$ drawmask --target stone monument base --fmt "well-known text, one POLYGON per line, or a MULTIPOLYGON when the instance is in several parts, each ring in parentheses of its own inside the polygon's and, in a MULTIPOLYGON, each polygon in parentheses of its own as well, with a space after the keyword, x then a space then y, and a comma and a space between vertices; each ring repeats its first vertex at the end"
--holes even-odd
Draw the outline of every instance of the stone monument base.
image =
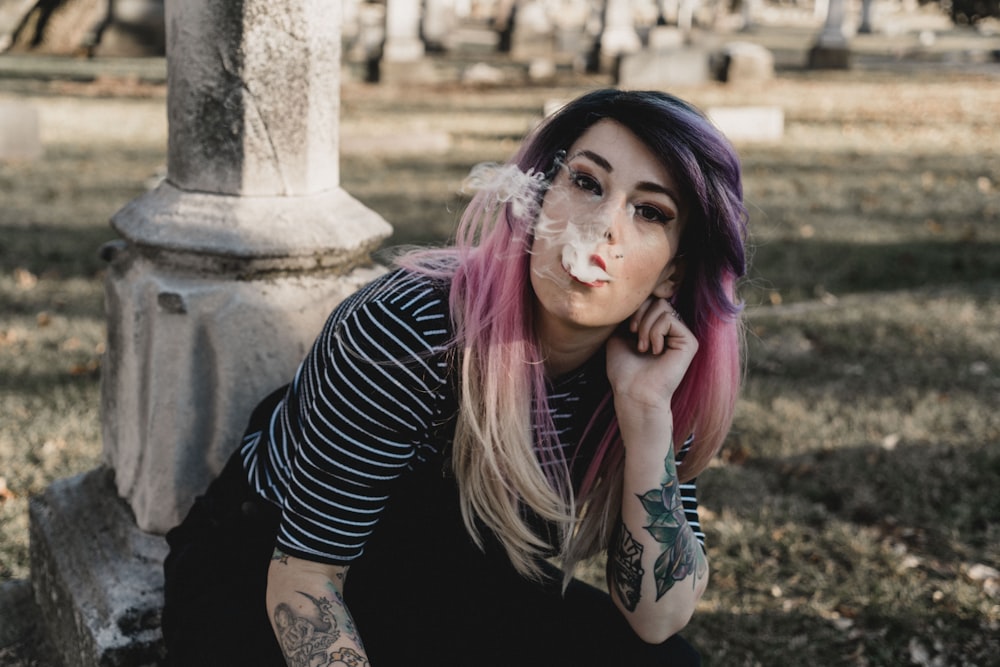
POLYGON ((846 47, 833 47, 817 45, 810 50, 808 58, 808 65, 809 69, 850 69, 850 49, 846 47))
POLYGON ((100 467, 83 474, 56 482, 30 501, 30 565, 34 594, 47 630, 65 667, 138 667, 162 664, 164 657, 160 621, 163 592, 162 564, 167 552, 165 538, 140 531, 128 505, 117 496, 112 469, 100 467))

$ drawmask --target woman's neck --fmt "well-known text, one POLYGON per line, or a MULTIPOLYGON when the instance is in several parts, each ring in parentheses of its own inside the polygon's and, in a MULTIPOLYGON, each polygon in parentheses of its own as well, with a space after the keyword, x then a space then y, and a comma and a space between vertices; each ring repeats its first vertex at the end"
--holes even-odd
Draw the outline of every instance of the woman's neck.
POLYGON ((581 329, 568 324, 554 321, 550 318, 540 318, 536 323, 536 332, 541 350, 547 378, 556 379, 579 368, 603 347, 613 330, 581 329))

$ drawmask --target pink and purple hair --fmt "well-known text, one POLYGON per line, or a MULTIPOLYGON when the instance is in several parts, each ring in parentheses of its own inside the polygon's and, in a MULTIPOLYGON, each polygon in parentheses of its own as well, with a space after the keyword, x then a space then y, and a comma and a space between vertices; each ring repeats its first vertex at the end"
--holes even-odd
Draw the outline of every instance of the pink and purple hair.
MULTIPOLYGON (((707 465, 718 450, 731 424, 742 373, 742 339, 741 306, 735 295, 735 284, 746 272, 747 215, 742 200, 741 168, 737 154, 723 135, 700 112, 682 100, 661 92, 606 89, 584 94, 547 119, 527 138, 510 162, 527 174, 552 174, 556 162, 586 130, 602 119, 612 119, 630 130, 653 152, 676 180, 688 212, 677 253, 684 261, 684 276, 672 303, 699 341, 699 350, 672 402, 675 444, 697 435, 678 472, 682 480, 690 480, 707 465)), ((453 249, 420 253, 405 260, 403 264, 432 271, 426 260, 453 275, 452 308, 461 345, 473 351, 483 375, 504 378, 528 373, 527 389, 536 397, 532 419, 541 434, 553 432, 544 399, 544 369, 532 327, 532 293, 529 274, 529 256, 537 208, 522 213, 509 204, 497 207, 489 192, 479 192, 472 200, 461 220, 453 249)), ((586 476, 582 495, 622 452, 616 423, 612 423, 586 476)), ((541 461, 560 449, 544 439, 535 446, 541 461)), ((563 489, 566 479, 550 480, 563 489)))

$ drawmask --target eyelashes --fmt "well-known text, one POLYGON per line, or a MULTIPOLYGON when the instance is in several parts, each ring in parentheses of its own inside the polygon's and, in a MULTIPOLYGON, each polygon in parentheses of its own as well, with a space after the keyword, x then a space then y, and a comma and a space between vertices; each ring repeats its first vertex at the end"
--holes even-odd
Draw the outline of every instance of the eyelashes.
MULTIPOLYGON (((570 186, 576 190, 596 198, 603 197, 604 190, 599 180, 585 171, 566 166, 570 186)), ((676 216, 653 204, 646 203, 634 204, 629 203, 629 207, 638 218, 644 221, 664 225, 675 219, 676 216)))

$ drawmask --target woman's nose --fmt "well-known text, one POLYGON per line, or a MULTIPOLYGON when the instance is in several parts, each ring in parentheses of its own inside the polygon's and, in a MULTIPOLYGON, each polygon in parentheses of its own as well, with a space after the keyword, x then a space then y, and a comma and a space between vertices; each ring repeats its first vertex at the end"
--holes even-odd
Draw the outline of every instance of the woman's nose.
POLYGON ((618 241, 620 237, 622 227, 630 216, 630 211, 631 205, 627 203, 624 198, 619 199, 612 199, 606 202, 601 216, 604 224, 603 235, 605 240, 610 243, 614 243, 618 241))

